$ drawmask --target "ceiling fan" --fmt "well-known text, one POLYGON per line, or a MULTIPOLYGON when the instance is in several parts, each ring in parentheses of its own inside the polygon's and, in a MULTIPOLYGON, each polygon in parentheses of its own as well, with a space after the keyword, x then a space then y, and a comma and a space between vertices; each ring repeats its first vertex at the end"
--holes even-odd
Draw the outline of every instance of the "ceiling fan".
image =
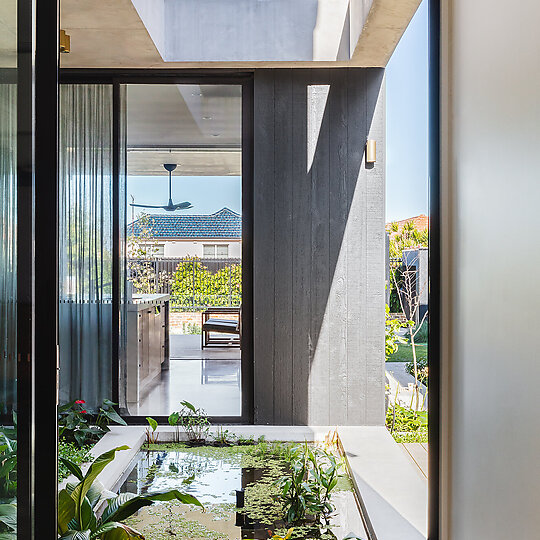
POLYGON ((140 204, 130 203, 130 206, 136 207, 153 208, 158 208, 163 209, 170 212, 180 210, 192 208, 192 204, 188 201, 174 204, 172 200, 172 173, 176 168, 178 164, 163 164, 164 168, 168 171, 169 177, 169 200, 168 204, 164 206, 154 205, 140 204))

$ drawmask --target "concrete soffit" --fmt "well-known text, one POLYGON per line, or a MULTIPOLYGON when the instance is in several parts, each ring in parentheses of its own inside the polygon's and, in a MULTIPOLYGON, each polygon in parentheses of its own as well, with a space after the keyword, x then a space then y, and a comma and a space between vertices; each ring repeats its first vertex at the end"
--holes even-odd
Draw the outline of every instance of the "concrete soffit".
POLYGON ((195 68, 362 67, 384 67, 422 0, 282 0, 185 0, 180 4, 171 0, 116 0, 112 3, 105 0, 61 0, 61 28, 71 35, 71 53, 61 55, 61 68, 195 68), (179 21, 171 26, 170 20, 179 21))

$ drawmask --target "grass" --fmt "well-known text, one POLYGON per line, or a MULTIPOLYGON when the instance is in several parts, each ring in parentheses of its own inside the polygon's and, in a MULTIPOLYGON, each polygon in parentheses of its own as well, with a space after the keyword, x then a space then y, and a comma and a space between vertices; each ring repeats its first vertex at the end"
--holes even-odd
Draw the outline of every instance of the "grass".
POLYGON ((393 432, 392 435, 394 439, 397 443, 428 443, 428 434, 427 429, 422 429, 415 432, 393 432))
MULTIPOLYGON (((413 359, 412 346, 407 344, 400 344, 397 352, 390 356, 387 362, 411 362, 413 359)), ((423 343, 419 344, 416 344, 416 352, 418 360, 427 358, 427 343, 423 343)))

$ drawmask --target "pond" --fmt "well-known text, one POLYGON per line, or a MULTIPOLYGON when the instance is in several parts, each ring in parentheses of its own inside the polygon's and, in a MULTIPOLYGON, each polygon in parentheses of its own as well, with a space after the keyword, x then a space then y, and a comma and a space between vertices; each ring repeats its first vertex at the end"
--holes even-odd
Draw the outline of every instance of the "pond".
MULTIPOLYGON (((152 445, 151 449, 141 451, 132 470, 120 491, 140 494, 173 489, 178 489, 195 496, 204 504, 205 511, 177 503, 162 503, 144 508, 125 522, 141 532, 147 540, 191 539, 196 540, 209 539, 214 540, 267 539, 274 533, 284 534, 288 528, 283 519, 282 505, 277 498, 278 489, 274 482, 288 471, 288 463, 280 454, 284 445, 267 445, 262 449, 256 445, 221 447, 188 447, 184 445, 168 443, 161 445, 152 445)), ((306 524, 294 526, 292 539, 342 539, 348 534, 352 533, 364 539, 366 535, 349 478, 344 474, 340 477, 331 499, 335 509, 325 525, 306 524)))

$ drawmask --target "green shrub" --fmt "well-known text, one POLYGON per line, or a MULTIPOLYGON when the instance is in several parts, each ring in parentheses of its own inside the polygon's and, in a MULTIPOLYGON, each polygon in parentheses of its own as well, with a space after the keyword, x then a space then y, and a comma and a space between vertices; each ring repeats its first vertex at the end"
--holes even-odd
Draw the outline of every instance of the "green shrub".
MULTIPOLYGON (((417 364, 418 378, 419 382, 423 384, 427 387, 428 385, 428 361, 427 357, 417 356, 417 364)), ((406 363, 406 371, 414 377, 414 362, 413 361, 406 363)))
MULTIPOLYGON (((424 321, 419 329, 415 335, 415 343, 427 343, 428 341, 428 322, 429 321, 425 320, 424 321)), ((409 341, 410 343, 410 339, 409 337, 409 341)))
POLYGON ((58 479, 60 483, 71 474, 60 458, 66 459, 78 465, 88 462, 93 458, 90 451, 92 445, 87 445, 80 447, 75 443, 71 443, 61 440, 58 442, 58 455, 59 459, 58 468, 58 479))
POLYGON ((201 325, 197 324, 198 323, 183 322, 182 325, 182 333, 185 335, 200 335, 202 330, 201 325))
POLYGON ((386 427, 392 432, 416 432, 424 430, 427 430, 428 420, 427 411, 417 411, 394 404, 388 408, 386 416, 386 427))
POLYGON ((171 281, 171 300, 174 305, 189 306, 239 306, 241 302, 242 291, 241 287, 242 281, 242 265, 236 264, 224 267, 213 275, 199 258, 190 258, 179 263, 171 281))

